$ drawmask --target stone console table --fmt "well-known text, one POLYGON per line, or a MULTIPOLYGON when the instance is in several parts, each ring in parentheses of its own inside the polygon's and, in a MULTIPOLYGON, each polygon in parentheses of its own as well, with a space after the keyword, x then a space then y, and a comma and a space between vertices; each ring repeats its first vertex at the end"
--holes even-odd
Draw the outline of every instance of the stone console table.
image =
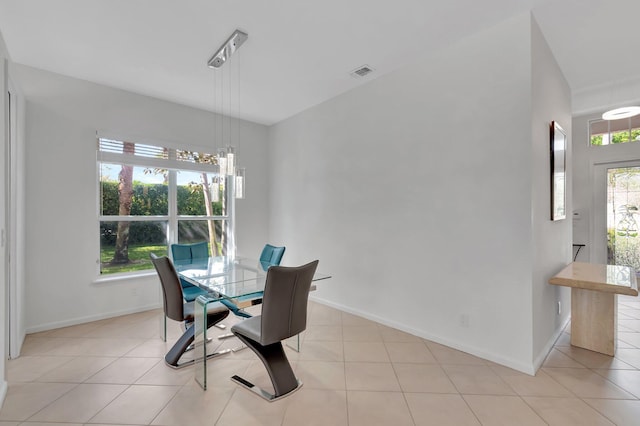
POLYGON ((630 267, 573 262, 549 280, 549 284, 571 287, 571 345, 613 356, 615 354, 617 331, 617 294, 638 296, 638 291, 635 270, 630 267))

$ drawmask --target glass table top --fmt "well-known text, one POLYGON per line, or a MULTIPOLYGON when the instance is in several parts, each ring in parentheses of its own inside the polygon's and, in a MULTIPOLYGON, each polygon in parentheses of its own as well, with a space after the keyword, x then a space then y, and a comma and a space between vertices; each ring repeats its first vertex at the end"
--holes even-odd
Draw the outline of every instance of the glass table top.
MULTIPOLYGON (((209 291, 209 299, 255 297, 260 297, 264 289, 267 272, 269 264, 262 264, 259 260, 237 257, 233 258, 219 256, 206 259, 196 259, 192 261, 175 261, 174 265, 179 276, 191 283, 209 291)), ((313 281, 331 278, 328 274, 315 273, 313 281)))

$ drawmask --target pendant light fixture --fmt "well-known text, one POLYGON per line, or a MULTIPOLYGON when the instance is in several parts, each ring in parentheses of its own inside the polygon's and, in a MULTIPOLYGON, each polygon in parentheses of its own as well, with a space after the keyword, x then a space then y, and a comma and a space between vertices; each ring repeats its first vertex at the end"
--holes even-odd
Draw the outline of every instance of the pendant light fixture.
POLYGON ((212 202, 219 202, 220 200, 220 193, 219 195, 220 190, 219 177, 215 176, 216 177, 212 177, 210 187, 210 197, 212 202))
POLYGON ((235 181, 236 198, 240 199, 244 198, 245 192, 244 186, 245 184, 245 168, 238 168, 236 172, 235 181))
MULTIPOLYGON (((216 120, 219 124, 214 132, 215 143, 218 148, 216 157, 220 175, 216 181, 217 185, 224 184, 232 191, 228 194, 234 198, 244 198, 245 193, 244 170, 237 167, 237 146, 239 142, 239 75, 233 76, 231 72, 227 73, 220 69, 248 38, 248 34, 240 30, 235 30, 231 35, 208 61, 207 65, 220 75, 221 84, 220 93, 216 93, 215 101, 218 106, 216 120), (231 113, 232 80, 235 76, 238 98, 236 102, 238 109, 236 116, 237 127, 233 136, 231 113), (229 94, 225 97, 225 89, 229 94), (241 169, 242 176, 238 178, 241 169), (236 140, 232 140, 234 135, 236 140)), ((239 65, 236 69, 239 74, 239 65)), ((219 87, 216 83, 216 92, 219 87)))

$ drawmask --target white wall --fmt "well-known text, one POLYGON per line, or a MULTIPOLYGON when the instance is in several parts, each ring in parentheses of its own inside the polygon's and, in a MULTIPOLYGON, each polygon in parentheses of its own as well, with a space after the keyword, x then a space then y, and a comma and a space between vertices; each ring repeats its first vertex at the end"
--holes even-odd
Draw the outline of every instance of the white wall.
POLYGON ((271 197, 270 239, 288 244, 288 262, 300 263, 318 257, 320 270, 332 273, 334 277, 320 286, 313 298, 527 372, 533 372, 533 312, 532 291, 534 270, 547 272, 547 260, 532 260, 533 234, 532 211, 535 191, 548 195, 548 185, 540 188, 538 168, 544 168, 549 159, 532 158, 532 109, 532 51, 530 15, 523 15, 462 41, 411 66, 385 76, 273 126, 270 131, 271 197), (469 318, 469 327, 462 326, 463 315, 469 318))
POLYGON ((569 317, 570 311, 570 292, 568 288, 549 285, 547 280, 572 261, 571 243, 572 235, 571 213, 572 209, 571 173, 567 173, 567 219, 556 221, 550 221, 550 123, 555 120, 562 126, 568 137, 567 164, 567 171, 571 171, 572 158, 571 145, 571 95, 570 88, 536 22, 532 18, 532 139, 533 183, 531 216, 532 224, 532 246, 523 250, 530 250, 533 261, 532 297, 533 303, 533 358, 535 369, 541 365, 569 317), (558 301, 562 304, 561 314, 558 314, 558 301))
MULTIPOLYGON (((99 249, 96 184, 96 129, 134 138, 138 137, 176 145, 181 144, 203 150, 213 150, 214 114, 203 111, 23 66, 16 66, 16 76, 27 97, 27 140, 26 219, 27 227, 26 250, 30 266, 27 272, 27 331, 32 332, 160 306, 158 284, 155 276, 108 283, 93 283, 97 276, 96 262, 99 249)), ((241 164, 247 167, 247 199, 237 201, 238 254, 256 256, 266 240, 268 219, 265 207, 268 201, 267 152, 267 129, 263 126, 242 121, 239 154, 241 164)))

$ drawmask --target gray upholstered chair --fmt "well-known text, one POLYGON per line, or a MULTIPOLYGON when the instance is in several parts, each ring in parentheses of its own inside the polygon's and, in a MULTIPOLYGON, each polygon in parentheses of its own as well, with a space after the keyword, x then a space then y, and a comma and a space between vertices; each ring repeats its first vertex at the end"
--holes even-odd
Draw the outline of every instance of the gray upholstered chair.
MULTIPOLYGON (((185 352, 189 349, 194 340, 194 302, 184 302, 182 287, 179 278, 171 261, 165 256, 159 257, 152 253, 149 254, 160 279, 163 297, 163 305, 165 316, 173 320, 185 323, 185 331, 182 335, 165 356, 165 362, 173 368, 179 368, 193 364, 194 360, 190 360, 180 363, 180 359, 185 352)), ((207 328, 211 327, 228 316, 229 312, 228 308, 218 302, 208 304, 207 317, 207 328)), ((212 353, 208 358, 220 355, 229 351, 212 353)))
POLYGON ((283 397, 298 389, 302 384, 295 376, 286 356, 281 341, 298 334, 306 329, 308 295, 313 277, 318 264, 317 260, 302 266, 296 267, 273 266, 268 269, 262 303, 262 314, 245 320, 233 326, 231 330, 239 339, 255 352, 265 366, 270 377, 274 388, 274 394, 265 391, 238 376, 233 376, 232 380, 270 401, 283 397))

